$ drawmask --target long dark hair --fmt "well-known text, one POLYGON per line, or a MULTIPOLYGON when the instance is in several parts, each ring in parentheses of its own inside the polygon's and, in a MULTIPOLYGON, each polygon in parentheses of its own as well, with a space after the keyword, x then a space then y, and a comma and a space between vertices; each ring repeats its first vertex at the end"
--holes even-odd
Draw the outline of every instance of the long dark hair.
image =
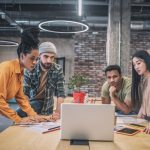
POLYGON ((37 28, 30 28, 26 29, 22 32, 21 37, 21 42, 18 47, 17 50, 17 54, 20 59, 20 54, 22 53, 26 55, 28 53, 32 53, 30 52, 34 49, 38 49, 39 39, 38 40, 39 33, 39 29, 37 28))
MULTIPOLYGON (((132 63, 132 83, 131 92, 132 102, 134 109, 138 111, 141 105, 142 101, 143 100, 139 98, 138 89, 141 78, 140 74, 139 76, 138 74, 135 70, 133 65, 133 61, 132 63)), ((148 54, 149 53, 143 50, 139 50, 141 51, 137 51, 132 57, 132 59, 135 57, 142 59, 146 65, 147 70, 149 70, 150 72, 150 55, 148 54)))

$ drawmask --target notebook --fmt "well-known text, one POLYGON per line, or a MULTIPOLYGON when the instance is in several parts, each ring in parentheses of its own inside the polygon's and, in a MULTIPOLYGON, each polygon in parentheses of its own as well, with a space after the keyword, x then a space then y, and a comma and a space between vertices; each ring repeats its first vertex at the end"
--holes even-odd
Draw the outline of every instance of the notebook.
POLYGON ((68 103, 64 103, 63 105, 62 103, 61 114, 61 139, 67 139, 86 140, 92 140, 109 141, 113 141, 114 137, 114 130, 115 106, 110 104, 86 104, 68 103))

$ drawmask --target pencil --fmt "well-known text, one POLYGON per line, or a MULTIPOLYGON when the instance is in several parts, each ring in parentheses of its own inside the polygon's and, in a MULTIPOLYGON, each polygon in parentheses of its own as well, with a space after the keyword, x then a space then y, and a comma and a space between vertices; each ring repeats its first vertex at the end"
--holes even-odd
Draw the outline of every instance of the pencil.
POLYGON ((51 132, 58 130, 60 130, 60 127, 53 129, 42 132, 42 134, 43 134, 51 132))
POLYGON ((15 126, 26 125, 30 126, 31 125, 39 125, 39 123, 16 123, 11 126, 15 126))
POLYGON ((50 128, 47 130, 57 129, 55 128, 60 128, 60 126, 55 126, 57 127, 50 128))

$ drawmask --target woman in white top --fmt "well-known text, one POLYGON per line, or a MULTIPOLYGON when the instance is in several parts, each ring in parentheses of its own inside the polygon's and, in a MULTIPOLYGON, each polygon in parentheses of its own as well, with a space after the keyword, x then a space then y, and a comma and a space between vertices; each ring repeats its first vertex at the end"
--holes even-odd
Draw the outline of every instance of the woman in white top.
POLYGON ((147 126, 144 130, 145 133, 150 134, 150 55, 145 51, 138 51, 133 55, 132 60, 132 96, 132 101, 133 107, 137 110, 139 110, 138 117, 146 119, 148 122, 147 126))

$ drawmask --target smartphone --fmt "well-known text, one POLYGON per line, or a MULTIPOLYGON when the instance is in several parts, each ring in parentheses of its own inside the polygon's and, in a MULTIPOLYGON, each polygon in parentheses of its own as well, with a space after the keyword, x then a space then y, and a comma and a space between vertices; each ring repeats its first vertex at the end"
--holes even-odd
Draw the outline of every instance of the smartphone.
POLYGON ((130 125, 140 127, 146 127, 144 125, 136 124, 128 124, 130 125))
POLYGON ((131 136, 136 134, 140 132, 140 130, 136 129, 128 128, 125 128, 121 129, 115 132, 117 133, 126 135, 130 135, 131 136))
POLYGON ((89 141, 87 140, 81 140, 71 139, 70 141, 70 145, 89 145, 89 141))

